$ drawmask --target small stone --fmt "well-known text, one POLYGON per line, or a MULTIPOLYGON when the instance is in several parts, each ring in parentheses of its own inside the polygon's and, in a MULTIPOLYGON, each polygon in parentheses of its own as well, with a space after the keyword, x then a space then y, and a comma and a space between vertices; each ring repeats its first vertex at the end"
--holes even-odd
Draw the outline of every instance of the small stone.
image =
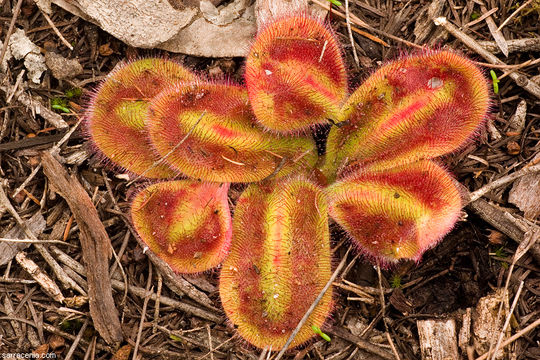
POLYGON ((77 59, 67 59, 60 55, 53 52, 47 52, 45 56, 45 60, 47 67, 51 70, 53 77, 59 80, 72 78, 79 75, 83 72, 83 68, 77 59))

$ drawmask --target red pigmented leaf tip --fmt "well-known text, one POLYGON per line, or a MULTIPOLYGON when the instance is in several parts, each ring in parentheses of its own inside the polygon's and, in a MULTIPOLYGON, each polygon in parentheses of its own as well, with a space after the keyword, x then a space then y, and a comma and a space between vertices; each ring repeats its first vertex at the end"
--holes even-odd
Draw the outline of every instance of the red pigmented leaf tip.
POLYGON ((194 80, 195 76, 189 71, 177 63, 169 60, 156 58, 148 58, 122 64, 110 73, 106 79, 96 91, 85 115, 87 130, 96 149, 118 166, 139 175, 143 174, 149 178, 166 178, 173 177, 178 173, 164 164, 156 164, 160 158, 153 152, 147 138, 145 123, 149 101, 169 84, 176 81, 194 80))
POLYGON ((401 259, 413 259, 418 261, 426 250, 434 246, 453 226, 459 217, 461 206, 461 197, 452 179, 447 172, 429 160, 412 163, 378 172, 364 172, 358 169, 326 189, 329 202, 329 212, 333 219, 345 229, 361 252, 384 263, 394 262, 401 259))
POLYGON ((327 157, 323 172, 330 176, 348 165, 352 165, 366 169, 379 170, 402 164, 436 157, 453 151, 461 146, 483 125, 489 106, 489 94, 486 80, 479 69, 468 59, 450 51, 428 50, 421 54, 407 56, 387 64, 375 72, 354 92, 343 106, 340 120, 345 126, 332 128, 327 141, 327 157))
POLYGON ((269 130, 285 133, 295 133, 307 129, 312 125, 327 123, 328 118, 335 119, 347 91, 346 75, 339 45, 331 29, 316 18, 305 15, 294 15, 271 22, 260 30, 246 60, 245 79, 252 107, 258 122, 269 130))
POLYGON ((170 265, 174 271, 182 273, 196 273, 210 269, 220 264, 227 254, 230 244, 232 227, 227 195, 229 184, 205 183, 188 180, 155 183, 144 189, 135 196, 131 208, 131 215, 134 226, 141 239, 148 245, 149 249, 170 265))

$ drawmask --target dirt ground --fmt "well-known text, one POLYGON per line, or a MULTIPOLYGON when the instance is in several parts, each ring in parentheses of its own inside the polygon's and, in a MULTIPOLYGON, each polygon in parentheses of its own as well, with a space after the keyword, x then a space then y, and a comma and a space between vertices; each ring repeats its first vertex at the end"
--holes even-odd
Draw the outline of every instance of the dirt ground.
MULTIPOLYGON (((74 49, 65 46, 32 1, 25 0, 15 23, 44 53, 56 53, 68 59, 75 59, 83 67, 76 76, 58 81, 48 69, 37 86, 18 76, 24 68, 23 61, 11 59, 0 79, 0 181, 4 196, 0 196, 0 244, 6 246, 5 238, 29 239, 18 223, 24 223, 39 239, 63 241, 38 244, 8 243, 19 248, 0 268, 0 354, 49 353, 60 359, 128 359, 134 356, 145 359, 272 359, 277 354, 255 349, 239 338, 225 320, 217 293, 218 271, 172 279, 151 262, 133 236, 127 216, 128 200, 134 189, 125 178, 103 164, 89 151, 81 126, 63 141, 66 130, 45 120, 41 107, 55 112, 71 129, 77 125, 92 89, 121 60, 143 56, 164 56, 177 59, 192 69, 216 78, 228 77, 241 83, 243 58, 211 59, 129 47, 94 25, 53 6, 52 22, 74 49), (81 228, 73 218, 73 205, 51 190, 54 185, 44 174, 41 153, 60 144, 58 151, 64 168, 81 183, 91 198, 110 239, 115 254, 109 264, 113 287, 112 298, 120 319, 123 338, 118 347, 105 341, 95 327, 89 311, 86 276, 81 256, 81 228), (61 288, 60 294, 47 290, 32 275, 32 262, 61 288), (24 94, 32 96, 39 105, 25 103, 24 94), (56 263, 67 280, 53 270, 56 263)), ((537 235, 539 210, 534 210, 534 202, 540 203, 539 172, 528 175, 531 184, 515 191, 533 202, 529 211, 508 198, 517 181, 512 180, 495 187, 464 208, 462 220, 439 245, 425 254, 421 263, 404 262, 381 273, 354 251, 347 256, 345 269, 335 282, 335 307, 331 321, 323 330, 331 337, 330 343, 318 337, 300 349, 289 350, 283 359, 421 359, 422 346, 418 329, 422 320, 454 319, 458 330, 464 328, 463 319, 478 313, 478 303, 498 289, 506 289, 506 308, 516 301, 508 327, 508 336, 517 334, 540 318, 540 283, 538 242, 525 249, 517 247, 537 235)), ((506 24, 501 32, 506 40, 536 38, 525 46, 512 45, 507 58, 493 45, 486 50, 505 62, 496 66, 444 29, 432 26, 426 13, 431 1, 356 0, 350 2, 350 12, 371 26, 364 35, 353 31, 357 63, 347 28, 336 14, 328 14, 342 42, 353 89, 383 62, 405 52, 417 51, 418 44, 457 49, 485 66, 486 78, 493 69, 499 78, 498 93, 493 95, 489 127, 464 149, 441 160, 470 194, 538 161, 540 148, 540 95, 527 88, 527 83, 539 80, 540 35, 539 30, 540 2, 532 1, 506 24)), ((498 27, 522 3, 494 0, 484 3, 453 0, 442 2, 438 12, 475 40, 494 43, 488 22, 493 19, 498 27), (496 7, 492 16, 482 17, 496 7)), ((508 359, 540 359, 539 330, 533 328, 505 346, 508 359)), ((337 226, 332 224, 332 242, 336 266, 351 246, 337 226)), ((5 40, 17 1, 4 0, 0 6, 1 41, 5 40)), ((458 344, 463 359, 474 359, 483 353, 471 336, 458 344)))

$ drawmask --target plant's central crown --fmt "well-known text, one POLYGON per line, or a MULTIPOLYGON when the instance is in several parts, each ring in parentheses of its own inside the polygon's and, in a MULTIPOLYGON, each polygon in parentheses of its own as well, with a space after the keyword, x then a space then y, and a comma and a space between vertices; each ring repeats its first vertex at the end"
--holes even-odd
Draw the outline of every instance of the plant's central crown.
MULTIPOLYGON (((85 117, 89 136, 96 150, 117 167, 155 182, 134 196, 131 209, 133 224, 143 242, 177 272, 203 272, 225 261, 221 268, 220 293, 225 312, 242 337, 257 347, 280 349, 331 276, 331 258, 328 215, 348 233, 352 243, 370 258, 383 264, 404 259, 420 260, 422 253, 436 244, 457 222, 462 204, 453 178, 432 159, 459 149, 482 125, 489 106, 488 88, 480 70, 469 60, 449 50, 427 50, 386 63, 349 96, 345 70, 338 42, 328 24, 308 15, 293 15, 265 24, 259 32, 246 60, 245 86, 207 81, 173 61, 155 58, 143 59, 119 65, 97 89, 85 117), (319 158, 311 129, 330 122, 341 125, 332 127, 326 141, 326 153, 319 158), (251 183, 237 201, 232 221, 227 192, 231 182, 251 183)), ((291 345, 300 345, 315 335, 311 328, 320 328, 331 311, 332 294, 327 292, 291 345)))

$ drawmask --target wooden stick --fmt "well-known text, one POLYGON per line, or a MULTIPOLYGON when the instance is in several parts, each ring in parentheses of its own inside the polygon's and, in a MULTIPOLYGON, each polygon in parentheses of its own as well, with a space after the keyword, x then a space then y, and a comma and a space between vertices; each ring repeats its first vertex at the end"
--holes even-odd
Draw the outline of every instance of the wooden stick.
MULTIPOLYGON (((508 46, 506 42, 506 40, 503 35, 497 28, 497 26, 491 16, 487 16, 485 20, 491 33, 493 38, 497 44, 501 51, 505 56, 506 58, 508 55, 508 46)), ((488 11, 484 4, 480 6, 482 12, 487 13, 488 11)))
POLYGON ((118 313, 116 309, 112 295, 112 291, 108 268, 108 261, 111 256, 110 240, 90 198, 76 177, 70 176, 62 165, 54 158, 50 152, 42 152, 41 157, 43 170, 49 181, 50 186, 66 200, 80 229, 80 239, 83 257, 85 264, 87 276, 90 311, 94 326, 107 343, 115 345, 123 341, 123 336, 118 313))
MULTIPOLYGON (((540 38, 532 38, 531 37, 527 38, 515 39, 507 40, 508 48, 509 53, 520 52, 527 52, 540 51, 540 38)), ((492 53, 496 53, 501 52, 497 45, 494 41, 478 41, 479 45, 483 48, 492 53)))
POLYGON ((358 336, 353 335, 348 331, 340 327, 323 327, 323 331, 332 335, 337 336, 355 345, 359 348, 366 351, 378 356, 383 359, 388 360, 394 360, 394 355, 381 346, 374 344, 358 336))
POLYGON ((487 184, 479 189, 475 191, 470 194, 470 202, 474 201, 478 199, 487 193, 493 190, 517 179, 526 175, 535 173, 540 172, 540 164, 539 164, 528 167, 525 167, 511 174, 502 177, 498 179, 487 184))
POLYGON ((40 9, 41 12, 44 17, 55 33, 66 47, 67 47, 71 50, 73 50, 73 46, 67 41, 57 28, 47 13, 46 13, 40 9))
POLYGON ((509 21, 523 9, 527 6, 532 2, 532 0, 528 0, 520 6, 507 18, 505 20, 497 29, 497 31, 499 31, 505 26, 506 26, 509 21))
MULTIPOLYGON (((161 304, 173 307, 187 314, 211 321, 218 324, 222 324, 225 320, 217 314, 206 310, 198 306, 196 306, 161 295, 160 300, 161 304)), ((143 288, 135 286, 129 286, 128 290, 130 293, 143 299, 148 295, 149 299, 155 301, 157 298, 157 294, 153 293, 149 293, 143 288)), ((123 282, 113 279, 111 281, 113 288, 122 291, 127 287, 123 282)))
POLYGON ((349 0, 345 0, 345 5, 346 25, 349 37, 351 44, 353 54, 356 65, 359 66, 359 60, 356 49, 351 27, 350 15, 349 8, 349 0))

